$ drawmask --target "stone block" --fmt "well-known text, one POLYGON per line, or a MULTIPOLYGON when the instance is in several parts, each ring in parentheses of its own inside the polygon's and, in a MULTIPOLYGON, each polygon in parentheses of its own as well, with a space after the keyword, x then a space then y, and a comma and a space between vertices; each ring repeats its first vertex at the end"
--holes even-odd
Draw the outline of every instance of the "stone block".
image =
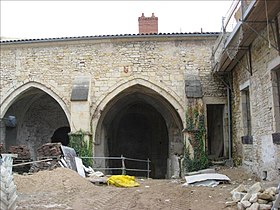
POLYGON ((268 192, 262 192, 264 193, 260 193, 258 196, 259 199, 261 199, 269 201, 273 201, 275 199, 274 196, 275 195, 272 195, 268 192))
POLYGON ((277 192, 277 188, 275 187, 270 187, 264 190, 264 192, 266 192, 272 195, 275 195, 277 192))
POLYGON ((259 199, 258 198, 257 203, 262 204, 267 204, 269 201, 263 199, 259 199))
POLYGON ((259 204, 257 203, 253 203, 250 207, 245 210, 259 210, 259 204))
POLYGON ((226 207, 229 207, 236 206, 237 202, 233 201, 228 201, 225 203, 226 207))
POLYGON ((249 188, 248 191, 248 192, 252 194, 260 192, 264 189, 263 188, 260 182, 258 182, 256 183, 249 188))
POLYGON ((252 205, 251 202, 250 202, 247 200, 239 202, 244 206, 245 209, 251 206, 252 205))
POLYGON ((251 199, 252 194, 250 193, 246 193, 244 197, 243 197, 241 201, 249 201, 250 197, 251 199))
POLYGON ((237 205, 237 209, 240 210, 245 210, 245 208, 241 202, 238 202, 237 205))
POLYGON ((241 200, 245 195, 247 193, 237 192, 233 192, 232 199, 233 201, 237 201, 235 202, 241 201, 241 200))
POLYGON ((253 203, 257 202, 258 198, 258 193, 253 193, 250 199, 248 200, 252 203, 253 203))
POLYGON ((271 210, 272 206, 273 205, 265 204, 260 204, 259 206, 259 210, 271 210))
POLYGON ((230 192, 233 196, 234 191, 235 192, 246 192, 246 190, 245 185, 241 184, 236 188, 234 189, 230 192))

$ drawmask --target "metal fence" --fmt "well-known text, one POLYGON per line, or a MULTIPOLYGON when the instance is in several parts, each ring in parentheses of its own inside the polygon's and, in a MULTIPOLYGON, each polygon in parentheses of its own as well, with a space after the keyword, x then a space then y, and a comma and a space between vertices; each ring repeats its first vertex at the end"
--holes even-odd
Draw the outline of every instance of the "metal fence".
POLYGON ((142 172, 146 172, 148 179, 150 176, 150 172, 151 172, 150 168, 150 164, 151 162, 149 159, 145 160, 130 158, 124 157, 122 154, 121 157, 79 157, 82 159, 92 159, 94 163, 93 164, 93 169, 96 170, 102 170, 106 171, 121 170, 123 176, 124 175, 127 173, 127 171, 142 172), (108 167, 97 167, 95 163, 96 163, 96 160, 105 160, 103 161, 110 160, 117 160, 121 161, 121 167, 116 167, 112 168, 108 167), (127 168, 126 165, 126 161, 128 161, 141 162, 146 163, 146 169, 134 168, 127 168))

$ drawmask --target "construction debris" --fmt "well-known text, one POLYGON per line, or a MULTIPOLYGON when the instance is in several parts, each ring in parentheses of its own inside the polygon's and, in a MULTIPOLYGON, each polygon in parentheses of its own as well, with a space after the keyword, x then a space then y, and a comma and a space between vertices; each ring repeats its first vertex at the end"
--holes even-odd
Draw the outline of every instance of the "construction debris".
MULTIPOLYGON (((14 164, 19 164, 26 163, 32 161, 30 152, 29 148, 25 145, 20 145, 16 146, 10 146, 8 151, 12 154, 16 154, 17 156, 17 158, 14 158, 13 161, 14 164)), ((24 165, 19 165, 19 166, 14 168, 13 171, 17 172, 18 173, 24 173, 29 171, 30 169, 30 164, 22 164, 24 165)))
POLYGON ((75 171, 77 171, 76 160, 75 162, 75 157, 77 157, 76 153, 74 149, 70 147, 64 146, 61 145, 60 147, 63 155, 63 159, 62 157, 61 161, 64 165, 66 167, 71 169, 75 171), (66 162, 66 166, 65 164, 66 162))
MULTIPOLYGON (((264 210, 266 209, 270 210, 275 203, 276 198, 279 197, 279 191, 280 190, 275 187, 264 188, 260 182, 257 182, 251 186, 247 187, 246 186, 241 184, 238 187, 231 191, 232 198, 233 202, 237 205, 238 210, 256 210, 260 209, 264 210)), ((227 202, 226 205, 228 205, 227 202)))
POLYGON ((0 209, 3 210, 12 210, 16 209, 16 202, 17 198, 16 185, 14 184, 12 171, 12 167, 13 157, 17 156, 13 154, 2 154, 0 157, 0 205, 0 209))
POLYGON ((47 143, 43 145, 37 149, 38 158, 39 157, 46 157, 57 156, 61 156, 62 154, 61 149, 60 149, 62 144, 60 143, 47 143))
POLYGON ((9 153, 16 154, 18 154, 18 159, 30 159, 31 157, 29 149, 26 145, 20 145, 18 146, 10 146, 9 151, 9 153))
POLYGON ((135 177, 134 176, 122 175, 113 175, 107 179, 108 186, 109 185, 113 185, 117 187, 127 187, 125 188, 133 187, 137 187, 141 185, 135 181, 135 177))
POLYGON ((43 170, 51 170, 60 166, 58 162, 61 158, 62 154, 60 147, 61 147, 61 143, 48 143, 44 144, 37 149, 37 153, 38 157, 37 156, 38 161, 33 161, 32 165, 29 171, 29 172, 33 173, 36 172, 43 170))
POLYGON ((190 176, 185 176, 186 181, 187 182, 182 185, 185 186, 190 186, 188 185, 195 186, 204 186, 213 187, 217 186, 220 182, 228 182, 231 180, 226 175, 215 173, 205 173, 203 174, 198 174, 190 176))

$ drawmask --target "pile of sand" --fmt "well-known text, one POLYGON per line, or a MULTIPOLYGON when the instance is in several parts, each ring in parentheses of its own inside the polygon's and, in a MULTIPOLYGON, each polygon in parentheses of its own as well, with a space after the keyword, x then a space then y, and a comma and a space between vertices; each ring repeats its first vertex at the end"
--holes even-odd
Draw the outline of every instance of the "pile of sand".
POLYGON ((14 180, 17 187, 17 192, 46 192, 61 191, 76 192, 83 191, 96 187, 86 179, 82 177, 76 172, 70 169, 64 168, 57 168, 50 171, 40 171, 31 175, 24 175, 14 174, 14 180))

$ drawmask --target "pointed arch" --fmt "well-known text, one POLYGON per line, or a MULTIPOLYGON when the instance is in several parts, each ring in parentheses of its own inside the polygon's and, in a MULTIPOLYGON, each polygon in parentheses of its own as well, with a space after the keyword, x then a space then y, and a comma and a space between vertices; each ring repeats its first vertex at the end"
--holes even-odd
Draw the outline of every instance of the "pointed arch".
MULTIPOLYGON (((155 178, 160 178, 169 177, 174 173, 174 169, 170 167, 169 162, 173 154, 182 154, 183 148, 183 138, 182 133, 184 122, 184 102, 177 94, 162 83, 159 83, 141 78, 132 78, 129 80, 123 81, 110 88, 105 96, 98 98, 92 110, 93 111, 91 123, 94 145, 93 153, 97 156, 117 156, 121 154, 140 159, 144 159, 150 156, 153 163, 153 173, 150 175, 155 178)), ((97 163, 104 167, 110 166, 115 167, 114 163, 102 161, 97 163)))
POLYGON ((119 94, 126 89, 136 85, 140 85, 147 88, 151 89, 167 100, 178 113, 180 117, 182 122, 184 122, 184 108, 183 106, 184 102, 174 91, 169 89, 167 86, 163 87, 161 86, 163 85, 154 81, 152 82, 146 79, 142 78, 133 78, 135 79, 127 80, 118 83, 110 88, 107 95, 98 99, 96 103, 96 106, 93 107, 92 121, 94 128, 96 125, 98 120, 94 120, 99 118, 100 113, 115 96, 119 94))
POLYGON ((55 92, 44 85, 41 84, 37 82, 32 81, 27 83, 26 83, 16 88, 6 95, 1 102, 0 109, 0 118, 3 118, 8 109, 17 99, 22 94, 26 92, 32 88, 36 88, 43 91, 52 97, 60 106, 64 112, 67 118, 68 122, 70 122, 70 113, 65 103, 55 92))

